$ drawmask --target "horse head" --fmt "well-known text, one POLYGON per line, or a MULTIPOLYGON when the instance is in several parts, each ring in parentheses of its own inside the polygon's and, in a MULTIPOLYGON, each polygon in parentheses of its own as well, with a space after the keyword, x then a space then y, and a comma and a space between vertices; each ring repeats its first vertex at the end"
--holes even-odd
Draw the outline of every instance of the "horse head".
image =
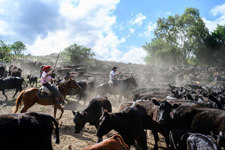
POLYGON ((135 79, 134 80, 133 76, 131 76, 132 81, 130 82, 135 86, 133 87, 137 87, 138 86, 135 79))
POLYGON ((134 85, 132 86, 137 87, 138 86, 135 80, 135 79, 131 76, 121 82, 124 83, 122 84, 129 86, 130 85, 134 85))
POLYGON ((81 88, 77 83, 76 81, 71 78, 70 78, 65 82, 65 86, 69 89, 70 88, 72 88, 78 91, 82 89, 81 88))

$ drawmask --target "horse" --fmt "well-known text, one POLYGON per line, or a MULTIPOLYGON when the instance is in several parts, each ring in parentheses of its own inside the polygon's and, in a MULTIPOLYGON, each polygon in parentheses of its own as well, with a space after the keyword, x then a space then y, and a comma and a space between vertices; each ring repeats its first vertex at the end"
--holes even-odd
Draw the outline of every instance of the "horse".
POLYGON ((126 96, 127 92, 129 92, 130 89, 131 91, 131 86, 137 87, 138 86, 135 80, 131 75, 129 78, 128 76, 128 78, 121 81, 122 85, 123 85, 122 88, 118 85, 119 86, 114 87, 108 83, 106 83, 102 84, 97 87, 97 95, 103 96, 103 97, 107 94, 115 95, 119 95, 119 101, 118 101, 120 105, 121 99, 122 97, 126 97, 128 99, 126 96))
MULTIPOLYGON (((40 98, 39 91, 39 89, 37 88, 29 88, 31 89, 24 90, 20 93, 16 100, 16 105, 15 103, 14 111, 12 112, 16 113, 21 106, 22 101, 24 105, 21 111, 20 111, 21 113, 28 112, 26 111, 36 103, 40 104, 41 105, 54 105, 54 117, 58 120, 60 120, 64 112, 64 111, 61 105, 51 98, 40 98), (56 118, 57 108, 61 110, 61 114, 59 118, 56 118)), ((81 90, 80 86, 79 86, 75 80, 72 80, 71 78, 69 79, 63 83, 59 85, 58 86, 59 92, 65 97, 67 93, 68 89, 72 88, 76 90, 81 90)))

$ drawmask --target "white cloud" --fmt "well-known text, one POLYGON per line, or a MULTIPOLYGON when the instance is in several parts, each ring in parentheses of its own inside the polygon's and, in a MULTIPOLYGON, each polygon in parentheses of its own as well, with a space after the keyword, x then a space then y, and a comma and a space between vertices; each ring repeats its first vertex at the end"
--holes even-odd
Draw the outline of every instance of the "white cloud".
POLYGON ((25 43, 30 54, 37 55, 44 55, 60 51, 72 44, 76 43, 90 48, 99 56, 107 59, 111 57, 118 57, 122 54, 117 48, 121 43, 126 42, 124 38, 119 39, 112 30, 112 26, 116 23, 116 17, 112 14, 120 0, 117 0, 67 0, 50 0, 46 1, 42 0, 36 1, 29 1, 29 3, 24 0, 19 1, 7 0, 0 0, 0 15, 4 17, 0 20, 0 34, 3 39, 13 42, 19 40, 25 43), (45 7, 46 13, 41 16, 38 15, 43 13, 39 11, 44 9, 45 7), (41 9, 34 8, 38 6, 41 9), (35 2, 36 6, 33 5, 35 2))
POLYGON ((212 13, 215 17, 217 14, 221 14, 224 15, 225 13, 225 3, 221 5, 218 5, 211 10, 210 13, 212 13))
POLYGON ((205 18, 203 18, 204 23, 205 21, 206 26, 209 30, 211 32, 216 29, 217 25, 225 25, 225 3, 221 5, 219 5, 213 8, 210 12, 211 13, 215 16, 219 14, 220 14, 220 17, 216 18, 218 19, 212 20, 208 20, 205 18))
POLYGON ((141 33, 138 35, 143 36, 148 38, 152 38, 154 30, 156 29, 157 25, 152 23, 153 22, 149 22, 149 23, 146 27, 146 31, 145 29, 144 33, 141 33))
POLYGON ((131 34, 135 32, 135 29, 133 28, 129 28, 131 34))
POLYGON ((121 61, 128 63, 128 62, 140 64, 144 64, 144 60, 143 59, 146 55, 147 57, 147 52, 141 48, 135 47, 130 47, 132 48, 121 57, 121 61))
POLYGON ((128 63, 144 64, 144 60, 143 59, 146 55, 147 57, 147 52, 145 51, 141 48, 140 48, 133 46, 134 47, 130 47, 130 49, 128 51, 121 55, 120 53, 120 57, 112 57, 109 59, 107 60, 114 61, 128 63))
POLYGON ((173 13, 169 12, 166 12, 165 15, 171 15, 173 13))
POLYGON ((136 15, 136 18, 134 18, 131 20, 131 24, 134 25, 136 24, 140 26, 140 24, 141 26, 144 19, 145 21, 146 17, 146 16, 141 13, 140 13, 136 15))

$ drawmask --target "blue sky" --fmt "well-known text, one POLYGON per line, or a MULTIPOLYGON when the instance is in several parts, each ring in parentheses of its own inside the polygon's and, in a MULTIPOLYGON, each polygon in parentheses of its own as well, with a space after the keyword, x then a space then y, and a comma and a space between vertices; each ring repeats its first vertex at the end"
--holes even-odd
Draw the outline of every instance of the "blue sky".
POLYGON ((139 63, 144 63, 142 58, 146 56, 146 52, 141 48, 146 42, 150 42, 154 37, 153 33, 156 27, 157 18, 168 17, 169 15, 182 14, 187 7, 193 7, 200 10, 200 15, 210 31, 214 30, 218 24, 225 25, 225 0, 159 0, 155 1, 151 0, 18 0, 0 0, 0 39, 8 43, 12 43, 16 41, 22 41, 27 47, 26 53, 30 53, 34 55, 44 55, 60 51, 72 44, 75 43, 91 48, 96 54, 96 58, 106 60, 139 63))

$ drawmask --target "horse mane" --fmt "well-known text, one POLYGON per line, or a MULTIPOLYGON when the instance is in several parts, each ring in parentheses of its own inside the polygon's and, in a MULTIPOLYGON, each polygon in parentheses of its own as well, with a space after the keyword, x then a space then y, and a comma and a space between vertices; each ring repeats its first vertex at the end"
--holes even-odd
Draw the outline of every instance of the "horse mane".
POLYGON ((136 85, 137 85, 137 83, 133 76, 131 76, 131 77, 136 85))
POLYGON ((131 76, 127 78, 121 81, 124 82, 131 79, 132 81, 133 79, 133 81, 137 86, 137 84, 134 78, 132 77, 134 76, 131 76))
POLYGON ((64 82, 59 84, 58 87, 63 85, 70 81, 71 79, 70 77, 68 80, 64 81, 64 82))

